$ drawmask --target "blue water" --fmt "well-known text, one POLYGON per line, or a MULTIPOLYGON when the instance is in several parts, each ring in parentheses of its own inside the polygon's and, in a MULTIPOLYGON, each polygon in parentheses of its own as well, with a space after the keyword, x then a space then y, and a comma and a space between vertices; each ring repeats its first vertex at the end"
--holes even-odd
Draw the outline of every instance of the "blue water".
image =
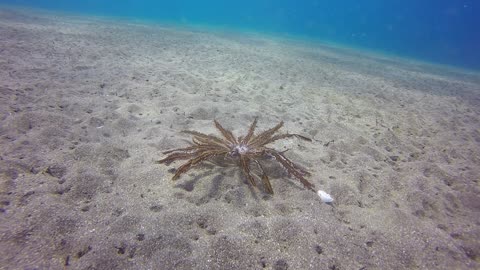
POLYGON ((280 35, 290 35, 336 43, 346 46, 357 47, 432 62, 479 70, 480 66, 480 0, 320 0, 244 0, 240 1, 218 0, 116 0, 0 0, 0 3, 37 7, 96 15, 116 16, 192 25, 204 25, 280 35))

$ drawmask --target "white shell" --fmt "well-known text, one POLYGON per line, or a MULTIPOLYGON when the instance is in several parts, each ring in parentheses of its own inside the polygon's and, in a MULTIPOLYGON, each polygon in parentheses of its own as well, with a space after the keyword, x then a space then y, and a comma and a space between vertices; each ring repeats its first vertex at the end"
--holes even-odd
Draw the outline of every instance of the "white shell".
POLYGON ((322 202, 327 203, 329 203, 333 202, 334 199, 331 196, 331 195, 322 190, 318 190, 317 193, 319 197, 320 197, 322 202))

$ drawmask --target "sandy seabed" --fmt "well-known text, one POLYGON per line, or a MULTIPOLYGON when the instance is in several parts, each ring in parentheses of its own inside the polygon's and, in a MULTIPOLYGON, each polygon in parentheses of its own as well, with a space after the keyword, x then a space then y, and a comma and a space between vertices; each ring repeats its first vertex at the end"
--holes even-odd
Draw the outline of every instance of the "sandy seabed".
POLYGON ((6 9, 0 9, 0 269, 480 269, 480 74, 320 45, 315 45, 254 35, 157 26, 95 18, 6 9), (274 159, 264 162, 276 195, 268 196, 262 188, 251 188, 237 167, 203 163, 174 182, 170 180, 179 162, 166 166, 155 163, 166 149, 188 146, 189 136, 179 132, 188 129, 216 135, 213 118, 238 135, 244 134, 255 117, 259 119, 258 130, 265 130, 284 120, 283 132, 297 133, 313 138, 312 143, 293 139, 279 141, 273 145, 312 173, 311 182, 334 197, 333 204, 322 203, 319 197, 289 176, 274 159))

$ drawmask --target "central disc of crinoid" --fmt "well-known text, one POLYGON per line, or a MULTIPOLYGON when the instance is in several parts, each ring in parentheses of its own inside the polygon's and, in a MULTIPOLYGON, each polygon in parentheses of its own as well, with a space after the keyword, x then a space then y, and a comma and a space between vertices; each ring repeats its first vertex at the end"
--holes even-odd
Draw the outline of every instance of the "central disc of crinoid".
POLYGON ((246 154, 248 151, 249 150, 247 145, 241 144, 240 145, 236 145, 234 149, 235 151, 236 152, 241 155, 246 154))

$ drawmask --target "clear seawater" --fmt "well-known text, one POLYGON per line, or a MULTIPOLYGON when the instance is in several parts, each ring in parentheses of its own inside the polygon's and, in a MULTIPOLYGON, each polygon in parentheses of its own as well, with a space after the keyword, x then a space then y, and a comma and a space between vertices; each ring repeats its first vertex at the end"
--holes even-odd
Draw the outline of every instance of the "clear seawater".
POLYGON ((319 0, 245 0, 239 1, 217 0, 81 0, 0 0, 0 4, 17 5, 86 14, 119 17, 179 24, 194 26, 203 26, 229 28, 233 30, 248 31, 315 40, 339 44, 343 46, 360 48, 435 63, 450 65, 457 67, 480 70, 480 0, 319 0))

